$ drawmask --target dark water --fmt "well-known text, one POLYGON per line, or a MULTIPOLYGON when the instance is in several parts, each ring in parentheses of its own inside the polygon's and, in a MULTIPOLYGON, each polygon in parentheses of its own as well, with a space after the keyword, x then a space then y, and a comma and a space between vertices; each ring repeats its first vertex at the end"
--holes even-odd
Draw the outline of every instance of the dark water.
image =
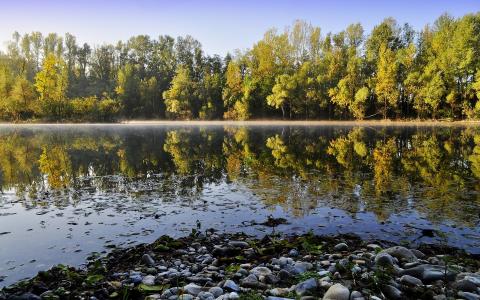
POLYGON ((263 221, 270 215, 287 218, 291 222, 276 229, 286 233, 300 233, 312 230, 318 233, 331 234, 352 232, 362 236, 406 243, 447 243, 476 253, 480 253, 480 128, 442 127, 285 127, 192 126, 188 127, 158 126, 44 126, 0 127, 0 277, 4 277, 1 286, 32 275, 57 263, 80 265, 90 253, 155 240, 160 234, 185 235, 200 222, 202 228, 213 227, 221 231, 242 231, 260 235, 272 229, 250 223, 263 221))

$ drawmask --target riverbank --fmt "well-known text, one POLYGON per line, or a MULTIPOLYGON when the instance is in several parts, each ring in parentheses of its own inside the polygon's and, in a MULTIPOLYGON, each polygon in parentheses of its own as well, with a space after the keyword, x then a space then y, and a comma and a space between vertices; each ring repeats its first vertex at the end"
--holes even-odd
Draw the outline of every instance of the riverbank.
POLYGON ((3 289, 0 293, 0 300, 29 299, 177 299, 189 300, 268 299, 272 300, 291 299, 336 299, 340 300, 357 299, 480 299, 480 260, 453 248, 424 245, 415 250, 381 241, 364 241, 353 235, 344 235, 333 237, 311 235, 283 237, 276 235, 268 235, 261 239, 254 238, 241 233, 235 234, 220 234, 211 229, 204 232, 193 230, 190 236, 178 239, 163 236, 153 243, 114 251, 103 259, 91 258, 86 269, 77 269, 65 266, 57 266, 46 272, 41 272, 34 278, 3 289))

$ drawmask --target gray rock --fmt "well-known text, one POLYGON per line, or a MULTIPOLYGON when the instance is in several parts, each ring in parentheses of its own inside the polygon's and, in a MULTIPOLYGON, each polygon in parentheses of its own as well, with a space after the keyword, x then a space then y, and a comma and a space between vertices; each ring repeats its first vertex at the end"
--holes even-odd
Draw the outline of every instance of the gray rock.
POLYGON ((423 282, 419 279, 415 277, 408 275, 404 275, 400 278, 400 282, 403 284, 410 286, 422 286, 423 284, 423 282))
POLYGON ((286 270, 280 270, 279 274, 278 272, 278 278, 279 276, 280 280, 286 281, 290 279, 293 275, 294 274, 292 274, 286 270))
POLYGON ((302 296, 303 295, 310 291, 315 290, 318 286, 317 280, 313 278, 308 279, 296 285, 295 290, 297 294, 302 296))
POLYGON ((480 274, 476 273, 461 273, 459 274, 457 279, 462 280, 460 279, 465 279, 470 281, 475 284, 475 285, 480 287, 480 274))
POLYGON ((422 280, 422 282, 426 283, 430 283, 437 280, 442 280, 446 279, 449 281, 455 280, 456 274, 449 270, 445 273, 445 268, 441 266, 423 264, 413 268, 407 269, 400 272, 401 275, 410 275, 422 280))
POLYGON ((199 286, 193 283, 189 283, 189 284, 183 287, 183 289, 185 292, 194 296, 196 296, 202 291, 202 287, 199 286))
POLYGON ((417 258, 414 253, 408 249, 404 247, 400 246, 395 246, 381 251, 389 254, 394 257, 395 257, 401 261, 412 262, 418 261, 417 260, 417 258))
POLYGON ((249 275, 241 281, 241 286, 249 288, 265 288, 266 286, 266 285, 258 281, 258 277, 253 274, 251 274, 249 275))
POLYGON ((350 295, 350 300, 357 299, 362 299, 364 298, 361 292, 357 291, 352 291, 350 295))
POLYGON ((295 271, 295 274, 302 274, 309 270, 313 268, 313 266, 311 263, 305 262, 296 262, 293 267, 295 271))
POLYGON ((375 257, 375 264, 379 266, 386 267, 392 266, 395 264, 395 260, 394 259, 391 255, 385 252, 379 252, 375 257))
POLYGON ((293 300, 295 299, 288 298, 284 298, 272 296, 268 296, 267 299, 268 300, 293 300))
POLYGON ((16 300, 40 300, 42 299, 38 296, 32 293, 25 293, 19 296, 12 296, 7 299, 16 300))
POLYGON ((208 290, 209 293, 214 294, 212 295, 216 298, 222 295, 224 291, 223 290, 222 288, 218 287, 213 287, 208 290))
POLYGON ((292 257, 297 257, 299 254, 298 250, 294 249, 292 249, 290 250, 288 255, 292 257))
POLYGON ((253 274, 258 277, 263 276, 265 276, 271 274, 272 272, 269 268, 265 267, 255 267, 249 272, 252 274, 253 274))
POLYGON ((290 289, 286 288, 274 288, 268 291, 270 295, 277 297, 279 297, 287 295, 290 291, 290 289))
POLYGON ((199 299, 200 300, 214 300, 215 298, 213 294, 209 292, 205 292, 204 291, 200 292, 197 296, 199 299))
POLYGON ((349 300, 350 294, 350 293, 349 289, 341 284, 338 284, 338 283, 333 285, 328 289, 323 298, 323 300, 349 300))
POLYGON ((188 294, 183 294, 179 296, 178 295, 178 300, 193 300, 196 298, 192 295, 188 294))
POLYGON ((480 295, 475 294, 473 293, 460 291, 456 294, 459 296, 465 299, 470 300, 478 300, 480 299, 480 295))
POLYGON ((240 288, 234 281, 230 280, 226 280, 223 286, 224 289, 228 291, 231 291, 236 292, 240 291, 240 288))
POLYGON ((462 279, 454 283, 454 286, 457 290, 467 292, 476 292, 477 290, 477 285, 473 282, 467 279, 462 279))
POLYGON ((347 251, 348 249, 348 245, 345 243, 340 243, 336 245, 335 244, 334 249, 336 251, 347 251))
POLYGON ((228 294, 228 300, 235 300, 240 298, 239 294, 235 292, 232 292, 228 294))
POLYGON ((423 259, 427 256, 424 253, 416 249, 410 249, 411 252, 419 259, 423 259))
POLYGON ((229 246, 239 248, 248 248, 249 246, 249 244, 247 242, 243 241, 229 241, 228 244, 229 246))
POLYGON ((401 291, 395 287, 391 285, 386 285, 381 288, 382 291, 388 299, 396 300, 400 300, 403 299, 403 295, 401 291))
POLYGON ((155 266, 155 262, 153 258, 148 254, 144 254, 141 259, 143 263, 147 265, 147 266, 151 266, 151 267, 155 266))
POLYGON ((151 286, 155 285, 155 276, 151 275, 149 275, 145 276, 142 280, 142 282, 144 285, 151 286))

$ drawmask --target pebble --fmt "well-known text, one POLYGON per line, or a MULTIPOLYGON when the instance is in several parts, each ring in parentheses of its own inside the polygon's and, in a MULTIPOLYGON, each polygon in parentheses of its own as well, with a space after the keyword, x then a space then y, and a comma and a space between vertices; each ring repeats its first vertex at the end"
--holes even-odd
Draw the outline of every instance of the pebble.
POLYGON ((349 289, 341 284, 334 284, 328 289, 323 298, 323 300, 349 300, 350 294, 350 293, 349 289))

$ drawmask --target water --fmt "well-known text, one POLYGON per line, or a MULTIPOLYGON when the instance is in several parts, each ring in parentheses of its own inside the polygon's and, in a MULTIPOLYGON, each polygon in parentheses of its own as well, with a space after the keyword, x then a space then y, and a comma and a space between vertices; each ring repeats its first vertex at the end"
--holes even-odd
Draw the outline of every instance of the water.
POLYGON ((96 125, 89 126, 0 126, 0 277, 2 286, 33 275, 58 263, 81 265, 92 252, 105 253, 111 249, 154 240, 163 234, 179 236, 188 234, 199 223, 203 229, 212 227, 222 231, 242 231, 259 236, 273 230, 257 224, 271 216, 285 218, 290 222, 275 229, 285 233, 303 233, 310 230, 322 234, 355 233, 367 238, 376 238, 412 244, 425 243, 446 243, 479 254, 480 238, 480 127, 400 127, 294 126, 168 126, 96 125))

